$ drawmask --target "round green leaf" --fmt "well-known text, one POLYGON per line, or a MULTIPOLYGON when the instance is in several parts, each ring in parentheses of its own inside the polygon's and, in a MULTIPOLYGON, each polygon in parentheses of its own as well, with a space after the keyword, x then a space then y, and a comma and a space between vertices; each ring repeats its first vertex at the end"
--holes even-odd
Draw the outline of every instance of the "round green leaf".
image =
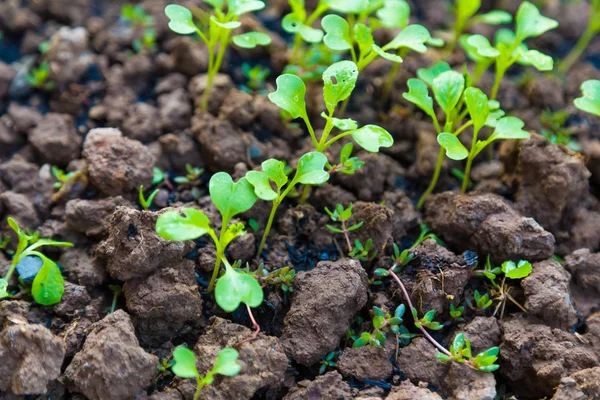
POLYGON ((489 40, 483 35, 476 34, 468 36, 467 41, 468 45, 474 48, 478 56, 486 58, 495 58, 499 56, 500 52, 490 44, 489 40))
POLYGON ((261 10, 265 7, 265 3, 263 1, 253 0, 238 0, 233 2, 233 5, 229 5, 231 13, 237 16, 247 13, 261 10))
POLYGON ((556 28, 558 26, 558 22, 554 20, 541 15, 537 7, 528 1, 521 3, 516 15, 516 36, 521 40, 532 37, 536 37, 541 35, 549 30, 556 28))
POLYGON ((304 40, 309 43, 320 43, 324 35, 323 31, 319 29, 314 28, 304 24, 302 20, 296 15, 296 14, 292 13, 285 16, 282 20, 282 26, 283 30, 289 33, 299 33, 304 40))
POLYGON ((224 261, 226 268, 226 273, 217 282, 215 289, 215 299, 218 305, 224 310, 228 312, 233 312, 239 307, 240 303, 244 303, 252 308, 260 306, 263 300, 263 291, 258 281, 253 276, 235 271, 228 263, 224 261))
POLYGON ((31 292, 35 301, 39 304, 48 306, 59 303, 62 298, 64 291, 64 281, 61 272, 56 263, 40 253, 35 252, 43 261, 42 267, 36 275, 32 284, 31 292))
POLYGON ((237 361, 239 356, 238 352, 234 349, 230 348, 225 348, 220 351, 218 355, 212 370, 214 373, 226 376, 234 376, 238 374, 241 369, 241 365, 237 361))
POLYGON ((480 15, 477 21, 485 23, 492 25, 496 25, 507 24, 512 22, 512 15, 506 11, 498 10, 493 10, 481 15, 480 15))
POLYGON ((383 47, 384 50, 397 49, 404 47, 409 48, 420 53, 426 52, 427 48, 425 45, 431 38, 429 31, 424 26, 416 24, 408 26, 399 33, 393 40, 383 47))
POLYGON ((186 8, 182 6, 174 4, 166 5, 165 12, 166 16, 170 19, 168 26, 173 31, 180 34, 190 34, 196 32, 196 26, 193 21, 193 17, 191 12, 186 8))
POLYGON ((276 80, 277 90, 268 95, 269 100, 282 109, 288 112, 293 118, 304 117, 306 116, 306 108, 305 99, 306 87, 303 81, 298 76, 290 74, 282 74, 276 80))
POLYGON ((474 125, 474 129, 478 131, 486 124, 490 111, 489 109, 488 98, 479 88, 470 87, 465 90, 465 94, 464 96, 469 114, 474 125))
POLYGON ((212 177, 209 183, 209 192, 212 201, 220 212, 224 220, 229 220, 234 216, 251 208, 256 203, 257 199, 253 186, 248 182, 247 178, 241 178, 238 182, 234 183, 230 175, 225 172, 219 172, 212 177))
POLYGON ((519 58, 517 62, 522 65, 529 65, 534 66, 537 70, 542 71, 551 71, 553 68, 553 59, 549 56, 536 50, 528 50, 521 46, 518 50, 519 58))
POLYGON ((199 373, 196 366, 196 358, 194 352, 188 348, 183 346, 179 346, 174 349, 173 354, 173 360, 174 362, 171 368, 172 371, 176 376, 187 379, 191 378, 195 378, 199 376, 199 373))
POLYGON ((332 10, 339 13, 346 14, 358 14, 366 10, 369 6, 369 0, 324 0, 325 4, 332 10))
POLYGON ((433 108, 433 99, 429 95, 427 85, 422 81, 418 79, 412 78, 408 80, 407 85, 410 91, 402 94, 403 98, 419 107, 427 114, 434 118, 436 117, 433 108))
POLYGON ((403 59, 399 56, 395 54, 384 52, 378 45, 374 44, 373 43, 372 48, 378 55, 379 55, 386 60, 398 63, 402 63, 403 59))
POLYGON ((507 261, 502 264, 502 270, 505 274, 507 278, 515 279, 519 279, 524 278, 530 275, 532 271, 532 266, 530 262, 524 260, 520 260, 517 265, 512 261, 507 261))
POLYGON ((293 180, 295 182, 306 184, 316 185, 324 183, 329 179, 329 173, 324 170, 325 164, 328 162, 326 156, 319 152, 310 152, 303 155, 299 160, 295 176, 293 180))
POLYGON ((260 199, 267 201, 271 201, 277 198, 277 193, 272 189, 270 184, 269 179, 265 173, 258 171, 249 171, 246 175, 246 177, 251 184, 253 185, 255 193, 260 199))
POLYGON ((213 23, 224 29, 232 30, 237 28, 241 26, 241 22, 238 21, 220 22, 213 14, 210 18, 211 23, 213 23))
POLYGON ((262 32, 249 32, 242 34, 233 36, 232 39, 235 44, 239 47, 244 48, 254 48, 257 46, 266 46, 270 44, 271 40, 270 36, 262 32))
MULTIPOLYGON (((357 129, 358 127, 357 122, 350 118, 342 119, 337 118, 333 117, 332 119, 331 117, 332 123, 336 128, 337 128, 343 131, 347 131, 357 129)), ((322 113, 323 118, 327 118, 327 115, 324 113, 322 113)))
POLYGON ((321 23, 323 28, 326 33, 323 40, 326 46, 333 50, 339 51, 348 50, 352 47, 352 41, 350 35, 350 29, 349 25, 344 18, 334 14, 329 14, 322 19, 321 23))
POLYGON ((451 69, 450 65, 444 61, 440 61, 428 68, 419 68, 417 71, 417 76, 429 86, 431 87, 435 78, 444 72, 450 71, 451 69))
POLYGON ((410 7, 406 1, 402 0, 386 0, 383 7, 376 11, 376 16, 384 27, 392 29, 395 28, 403 28, 408 25, 410 14, 410 7))
POLYGON ((574 104, 577 108, 581 110, 600 117, 600 80, 588 80, 583 82, 580 88, 582 92, 583 96, 574 100, 574 104))
POLYGON ((441 74, 433 80, 432 87, 436 101, 445 113, 449 115, 459 102, 465 85, 465 80, 462 74, 455 71, 448 71, 441 74))
POLYGON ((193 240, 205 234, 211 230, 210 221, 204 212, 193 208, 184 208, 180 210, 170 210, 165 212, 158 217, 156 224, 156 230, 159 236, 165 239, 175 241, 193 240))
POLYGON ((376 125, 366 125, 356 130, 352 131, 352 137, 362 148, 370 152, 378 152, 380 147, 384 147, 387 148, 392 146, 394 142, 392 136, 383 128, 376 125))
POLYGON ((448 157, 454 160, 462 160, 468 157, 468 151, 466 148, 455 135, 450 133, 444 132, 437 136, 437 140, 440 146, 444 148, 448 157))
POLYGON ((324 99, 327 110, 332 114, 334 111, 338 103, 347 99, 351 94, 355 87, 358 76, 358 67, 353 61, 340 61, 329 66, 323 73, 322 78, 324 83, 323 92, 324 99))
POLYGON ((530 133, 526 131, 522 130, 524 123, 523 121, 516 117, 509 116, 501 118, 498 122, 495 130, 492 136, 495 139, 530 139, 530 133))

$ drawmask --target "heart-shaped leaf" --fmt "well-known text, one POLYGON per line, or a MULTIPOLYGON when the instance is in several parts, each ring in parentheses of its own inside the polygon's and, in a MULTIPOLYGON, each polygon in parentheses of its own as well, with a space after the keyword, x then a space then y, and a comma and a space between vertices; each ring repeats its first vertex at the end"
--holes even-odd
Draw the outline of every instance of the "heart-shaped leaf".
POLYGON ((332 65, 325 70, 322 77, 324 84, 323 93, 326 107, 331 115, 335 110, 336 105, 340 102, 346 100, 354 90, 358 76, 358 68, 354 62, 350 61, 340 61, 332 65))
POLYGON ((403 59, 399 56, 395 54, 389 53, 384 51, 382 48, 375 44, 374 45, 373 43, 372 48, 378 55, 387 60, 390 61, 398 63, 402 63, 403 59))
POLYGON ((339 13, 344 14, 358 14, 366 10, 369 6, 369 0, 324 0, 324 3, 332 10, 339 13))
POLYGON ((260 199, 267 201, 271 201, 277 198, 277 193, 272 189, 270 184, 269 179, 265 173, 258 171, 249 171, 246 175, 246 177, 251 184, 253 185, 255 193, 260 199))
POLYGON ((220 212, 224 221, 229 221, 232 217, 249 209, 254 205, 257 199, 253 186, 248 182, 247 178, 241 178, 238 182, 234 183, 230 175, 225 172, 219 172, 212 177, 209 183, 209 192, 212 201, 220 212))
POLYGON ((383 47, 384 50, 404 48, 409 48, 420 53, 426 52, 427 48, 425 45, 431 38, 429 31, 424 26, 416 24, 408 26, 399 33, 393 40, 383 47))
POLYGON ((581 110, 600 117, 600 80, 588 80, 583 82, 580 88, 582 92, 583 96, 574 100, 574 103, 577 108, 581 110))
POLYGON ((324 170, 325 164, 328 162, 326 156, 319 152, 310 152, 305 154, 299 159, 296 173, 292 182, 298 183, 316 185, 324 183, 329 179, 329 173, 324 170))
POLYGON ((410 91, 402 94, 403 98, 414 104, 423 110, 427 114, 433 118, 436 118, 433 108, 433 99, 429 95, 427 85, 422 81, 418 79, 412 78, 408 80, 407 85, 410 91))
POLYGON ((549 56, 536 50, 527 50, 521 46, 518 50, 519 58, 517 62, 522 65, 529 65, 534 66, 537 70, 542 71, 551 71, 553 68, 553 59, 549 56))
POLYGON ((410 14, 410 6, 405 0, 386 0, 383 7, 376 11, 376 15, 383 27, 392 29, 395 28, 403 28, 408 25, 410 14))
POLYGON ((171 368, 172 372, 177 376, 186 379, 199 377, 200 376, 196 366, 196 358, 194 352, 188 348, 183 346, 179 346, 174 349, 173 354, 173 364, 171 368))
POLYGON ((323 40, 326 46, 333 50, 339 51, 348 50, 352 47, 352 41, 350 35, 350 29, 349 25, 344 18, 334 14, 329 14, 322 19, 321 23, 323 28, 326 33, 323 40))
POLYGON ((269 100, 290 114, 294 119, 301 117, 306 118, 306 108, 305 99, 306 87, 303 81, 298 76, 290 74, 282 74, 276 80, 277 90, 268 95, 269 100))
POLYGON ((492 136, 494 140, 495 139, 530 139, 530 133, 526 131, 522 130, 524 123, 523 121, 516 117, 509 116, 501 118, 498 122, 495 130, 492 136))
POLYGON ((179 210, 170 210, 163 213, 158 217, 156 224, 156 231, 158 235, 167 240, 178 241, 193 240, 207 233, 212 230, 209 219, 204 212, 190 207, 179 210))
POLYGON ((437 136, 437 140, 440 146, 446 150, 446 154, 450 159, 457 160, 462 160, 468 157, 468 151, 464 145, 460 141, 456 136, 451 133, 443 132, 437 136))
POLYGON ((465 102, 475 130, 478 131, 484 126, 487 121, 490 112, 489 107, 488 98, 479 88, 470 87, 465 90, 465 102))
POLYGON ((419 68, 417 71, 417 76, 424 82, 431 87, 435 78, 444 72, 450 71, 451 69, 450 65, 446 61, 441 61, 434 64, 428 68, 419 68))
POLYGON ((165 12, 166 16, 170 19, 168 26, 174 32, 181 34, 190 34, 196 32, 197 28, 193 21, 193 17, 191 12, 186 8, 182 6, 174 4, 166 5, 165 12))
POLYGON ((276 184, 278 188, 281 188, 288 182, 288 178, 285 172, 286 166, 284 162, 274 159, 269 159, 261 163, 262 169, 266 176, 276 184))
POLYGON ((214 365, 212 369, 213 373, 214 373, 226 376, 234 376, 238 374, 241 369, 241 365, 237 361, 239 356, 238 352, 234 349, 230 348, 225 348, 220 351, 218 355, 214 365))
POLYGON ((241 26, 241 22, 237 21, 233 21, 223 22, 219 21, 213 14, 210 18, 210 22, 224 29, 231 30, 235 29, 241 26))
POLYGON ((225 259, 223 261, 226 267, 226 273, 217 282, 215 289, 215 300, 220 307, 227 312, 234 312, 239 306, 241 302, 253 308, 260 306, 263 300, 263 291, 259 283, 253 276, 235 271, 225 259))
POLYGON ((455 71, 448 71, 441 74, 433 80, 432 87, 436 101, 445 113, 449 115, 459 102, 465 85, 465 80, 462 74, 455 71))
POLYGON ((392 146, 394 142, 392 136, 383 128, 376 125, 366 125, 352 132, 352 137, 362 148, 370 152, 378 152, 380 147, 384 147, 387 148, 392 146))
POLYGON ((507 261, 502 264, 502 270, 507 278, 516 279, 520 279, 526 277, 530 275, 532 271, 532 266, 530 262, 524 260, 520 260, 517 265, 512 261, 507 261))
POLYGON ((229 5, 230 11, 233 15, 240 16, 245 13, 257 11, 264 9, 265 5, 264 1, 252 0, 237 0, 229 5))
POLYGON ((512 22, 512 15, 506 11, 498 10, 493 10, 481 15, 477 17, 477 22, 481 22, 492 25, 496 25, 507 24, 512 22))
POLYGON ((35 301, 39 304, 48 306, 59 303, 62 298, 64 291, 64 281, 61 272, 56 263, 45 256, 41 253, 37 252, 32 252, 43 260, 43 265, 35 277, 32 284, 31 292, 35 301))
POLYGON ((524 1, 520 6, 516 14, 516 35, 521 41, 531 37, 537 37, 548 31, 557 27, 559 22, 541 15, 537 7, 528 1, 524 1))
POLYGON ((270 44, 271 40, 270 36, 262 32, 248 32, 243 34, 233 36, 232 39, 235 44, 239 47, 244 48, 254 48, 257 46, 266 46, 270 44))

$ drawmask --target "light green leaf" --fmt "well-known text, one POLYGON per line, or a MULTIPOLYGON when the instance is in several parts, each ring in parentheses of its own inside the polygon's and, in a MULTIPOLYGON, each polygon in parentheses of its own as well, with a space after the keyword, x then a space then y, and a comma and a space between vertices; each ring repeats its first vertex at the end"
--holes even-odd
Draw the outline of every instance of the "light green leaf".
POLYGON ((289 33, 299 33, 304 40, 309 43, 317 43, 321 42, 324 34, 322 30, 314 28, 304 24, 303 20, 300 19, 297 15, 292 13, 285 16, 282 21, 282 26, 283 30, 289 33))
POLYGON ((553 68, 553 58, 536 50, 527 50, 522 47, 518 49, 519 58, 517 62, 523 65, 529 65, 534 66, 537 70, 542 71, 551 71, 553 68))
POLYGON ((398 63, 402 63, 403 59, 398 55, 386 52, 376 44, 372 44, 372 49, 379 55, 386 60, 398 63))
POLYGON ((483 35, 476 34, 468 36, 467 40, 467 44, 473 48, 476 52, 478 56, 486 58, 495 58, 499 56, 500 52, 490 44, 489 40, 483 35))
POLYGON ((492 25, 496 25, 507 24, 512 22, 512 15, 506 11, 498 10, 493 10, 478 16, 476 22, 481 22, 492 25))
POLYGON ((355 25, 354 30, 354 36, 355 40, 359 47, 360 54, 365 55, 371 50, 371 47, 374 43, 374 41, 371 29, 364 24, 360 23, 355 25))
POLYGON ((585 112, 598 116, 600 116, 600 80, 588 80, 583 82, 580 88, 582 92, 583 96, 574 100, 574 105, 579 109, 585 112))
POLYGON ((334 14, 329 14, 322 19, 321 23, 323 28, 326 33, 323 40, 326 46, 333 50, 339 51, 348 50, 352 47, 352 41, 350 35, 350 29, 349 25, 344 18, 334 14))
POLYGON ((193 17, 191 12, 186 8, 182 6, 174 4, 170 4, 165 7, 165 14, 170 20, 168 25, 171 30, 176 33, 183 34, 190 34, 196 32, 196 26, 193 21, 193 17))
POLYGON ((526 131, 522 130, 524 123, 523 121, 516 117, 509 116, 501 118, 498 122, 495 130, 492 136, 493 139, 530 139, 530 133, 526 131))
POLYGON ((537 37, 548 31, 557 27, 558 26, 558 22, 552 19, 546 17, 541 14, 536 6, 526 0, 525 2, 521 3, 516 15, 516 35, 521 41, 531 37, 537 37))
POLYGON ((234 183, 230 175, 225 172, 219 172, 212 177, 209 183, 209 192, 212 201, 220 212, 224 220, 229 220, 234 216, 251 208, 257 200, 257 196, 254 192, 254 188, 246 178, 241 178, 238 182, 234 183))
POLYGON ((225 0, 202 0, 206 3, 214 7, 215 9, 220 10, 222 9, 225 2, 225 0))
POLYGON ((457 160, 462 160, 468 157, 468 151, 464 145, 460 141, 456 136, 451 133, 443 132, 437 136, 437 140, 440 146, 446 150, 446 154, 450 159, 457 160))
POLYGON ((239 47, 244 48, 254 48, 258 45, 259 46, 266 46, 270 44, 271 40, 270 36, 262 32, 249 32, 233 36, 232 39, 235 44, 239 47))
POLYGON ((237 16, 250 12, 258 11, 264 9, 265 5, 264 1, 252 0, 238 0, 233 2, 233 8, 230 4, 230 9, 231 13, 237 16))
POLYGON ((428 68, 419 68, 417 71, 417 76, 424 82, 431 87, 435 78, 444 72, 450 71, 451 69, 450 65, 446 61, 441 61, 434 64, 428 68))
POLYGON ((260 199, 267 201, 271 201, 277 198, 277 193, 272 189, 270 184, 269 179, 265 173, 258 171, 250 171, 246 173, 246 177, 251 184, 253 185, 255 193, 260 199))
POLYGON ((59 303, 64 292, 64 280, 60 271, 56 263, 37 251, 36 253, 43 261, 42 267, 35 277, 32 285, 31 292, 35 301, 39 304, 48 306, 59 303))
POLYGON ((366 125, 352 132, 352 137, 362 148, 370 152, 378 152, 380 147, 384 147, 387 148, 392 146, 394 142, 392 136, 383 128, 376 125, 366 125))
POLYGON ((420 108, 427 114, 433 118, 436 118, 433 108, 433 99, 429 95, 427 85, 422 81, 418 79, 412 78, 407 81, 409 92, 402 94, 403 98, 416 105, 420 108))
POLYGON ((366 10, 369 6, 369 0, 324 0, 324 3, 332 10, 339 13, 346 14, 358 14, 366 10))
POLYGON ((241 26, 241 22, 238 21, 220 22, 213 14, 210 18, 211 23, 213 23, 220 27, 224 29, 232 30, 237 28, 241 26))
POLYGON ((241 365, 237 362, 239 355, 235 349, 231 348, 225 348, 220 351, 218 355, 212 370, 214 373, 226 376, 234 376, 238 374, 241 369, 241 365))
POLYGON ((457 19, 464 21, 476 14, 481 6, 481 0, 456 0, 456 9, 457 19))
POLYGON ((306 108, 305 99, 306 87, 303 81, 298 76, 290 74, 282 74, 276 80, 277 90, 268 95, 269 100, 290 114, 292 118, 306 117, 306 108))
POLYGON ((215 299, 218 305, 226 312, 234 312, 239 306, 241 302, 253 308, 260 306, 264 296, 263 291, 258 281, 252 276, 245 273, 237 272, 224 260, 226 268, 226 273, 217 282, 215 289, 215 299))
MULTIPOLYGON (((343 131, 347 131, 357 129, 358 125, 356 121, 350 118, 342 119, 337 118, 333 117, 331 120, 334 126, 339 129, 343 131)), ((323 112, 321 115, 323 118, 328 119, 329 117, 323 112)))
POLYGON ((491 111, 489 115, 485 125, 489 127, 494 128, 497 126, 499 120, 503 117, 504 117, 505 113, 502 109, 498 109, 497 110, 491 111))
POLYGON ((403 28, 408 25, 410 14, 410 7, 406 1, 402 0, 385 0, 383 7, 376 11, 376 15, 383 27, 390 28, 403 28))
POLYGON ((8 282, 4 279, 0 278, 0 299, 2 299, 10 296, 8 293, 8 282))
POLYGON ((323 93, 326 107, 331 115, 335 110, 336 105, 340 102, 346 100, 354 90, 358 76, 358 68, 354 62, 350 61, 340 61, 332 65, 325 70, 322 77, 324 84, 323 93))
POLYGON ((465 85, 465 80, 462 74, 455 71, 448 71, 441 74, 433 80, 432 87, 436 101, 445 113, 449 115, 459 102, 465 85))
POLYGON ((490 111, 495 111, 499 109, 500 107, 500 102, 496 100, 489 99, 488 102, 488 106, 490 111))
POLYGON ((512 261, 507 261, 502 264, 502 270, 507 278, 515 279, 519 279, 524 278, 530 275, 532 271, 532 266, 530 262, 524 260, 520 260, 517 265, 512 261))
POLYGON ((246 233, 244 224, 241 222, 233 224, 229 224, 226 229, 225 233, 222 238, 221 243, 223 248, 227 248, 228 245, 236 238, 245 234, 246 233))
POLYGON ((324 169, 327 160, 326 156, 319 152, 310 152, 303 155, 298 162, 296 173, 292 182, 298 183, 316 185, 324 183, 329 179, 329 174, 324 169))
POLYGON ((158 217, 156 224, 156 231, 158 235, 167 240, 178 241, 193 240, 207 233, 212 230, 209 219, 204 212, 190 207, 179 210, 170 210, 163 213, 158 217))
POLYGON ((490 111, 489 109, 488 98, 479 88, 470 87, 465 90, 465 101, 469 114, 474 125, 474 129, 478 131, 486 124, 490 111))
POLYGON ((177 376, 186 379, 199 377, 199 373, 196 366, 196 358, 194 352, 188 348, 183 346, 179 346, 174 349, 173 354, 173 360, 174 362, 171 368, 172 372, 177 376))
POLYGON ((429 45, 429 46, 438 47, 440 48, 444 46, 444 40, 441 38, 436 38, 432 37, 425 43, 429 45))
POLYGON ((383 47, 384 50, 397 49, 404 47, 409 48, 420 53, 423 53, 427 51, 427 47, 425 45, 431 38, 429 31, 424 26, 416 24, 408 26, 399 33, 393 40, 383 47))
POLYGON ((274 159, 269 159, 261 163, 262 169, 266 176, 276 184, 278 188, 282 188, 288 181, 288 178, 285 172, 286 165, 284 162, 274 159))

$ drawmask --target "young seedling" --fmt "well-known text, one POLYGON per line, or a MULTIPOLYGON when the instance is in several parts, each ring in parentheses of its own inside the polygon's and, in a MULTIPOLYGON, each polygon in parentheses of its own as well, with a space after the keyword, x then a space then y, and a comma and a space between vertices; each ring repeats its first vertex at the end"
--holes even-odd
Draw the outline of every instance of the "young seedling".
POLYGON ((373 307, 373 317, 372 322, 373 328, 373 332, 363 332, 354 342, 353 347, 374 346, 380 348, 384 347, 387 341, 387 334, 390 332, 397 336, 400 335, 405 311, 405 306, 402 304, 395 309, 393 316, 385 313, 378 307, 373 307))
POLYGON ((185 167, 187 172, 185 176, 177 176, 172 180, 183 187, 190 188, 195 199, 199 198, 201 194, 197 187, 201 182, 201 177, 204 172, 203 168, 194 167, 190 164, 186 163, 185 167))
POLYGON ((585 112, 592 114, 596 116, 600 116, 600 80, 587 80, 581 84, 581 89, 583 96, 574 100, 575 107, 585 112))
POLYGON ((348 249, 348 253, 352 251, 352 245, 349 237, 349 233, 358 229, 363 225, 363 220, 351 226, 347 226, 347 222, 352 216, 352 203, 348 203, 350 204, 345 209, 341 204, 337 204, 333 212, 326 207, 325 208, 326 213, 328 214, 333 222, 339 222, 341 226, 341 229, 327 224, 327 228, 331 231, 335 233, 339 233, 344 235, 348 249))
POLYGON ((289 4, 292 12, 284 16, 281 23, 282 29, 286 32, 294 35, 294 42, 289 64, 295 64, 299 55, 303 41, 314 44, 320 43, 324 35, 323 31, 311 26, 317 19, 329 9, 326 1, 321 0, 311 14, 306 11, 304 0, 289 0, 289 4))
POLYGON ((588 24, 582 35, 565 59, 559 64, 559 72, 565 75, 583 54, 592 40, 600 31, 600 0, 590 0, 590 4, 588 24))
POLYGON ((219 353, 213 367, 202 377, 196 367, 196 357, 193 351, 183 346, 178 346, 173 353, 173 364, 171 368, 175 375, 185 379, 195 379, 197 386, 193 399, 198 400, 201 392, 204 387, 213 383, 215 375, 234 376, 240 372, 241 366, 237 360, 239 355, 235 349, 229 348, 222 349, 219 353))
POLYGON ((214 8, 208 20, 203 22, 209 24, 209 29, 202 31, 194 22, 191 11, 181 5, 171 4, 165 8, 165 13, 170 20, 169 27, 172 31, 184 35, 196 33, 208 48, 208 61, 207 84, 200 103, 200 109, 206 112, 215 77, 221 68, 227 46, 232 42, 239 47, 249 49, 258 46, 268 46, 271 42, 271 38, 264 32, 248 32, 231 37, 231 31, 241 26, 240 16, 246 13, 262 10, 265 6, 264 1, 254 0, 243 1, 239 0, 203 0, 214 8), (227 12, 222 11, 227 4, 227 12))
POLYGON ((477 289, 476 291, 475 289, 474 294, 475 305, 473 306, 467 298, 467 303, 471 309, 473 309, 483 311, 487 309, 493 304, 493 300, 491 300, 488 293, 484 293, 482 296, 477 289))
POLYGON ((35 301, 39 304, 44 305, 51 305, 59 303, 64 292, 64 280, 60 270, 55 262, 43 254, 38 249, 44 246, 65 247, 72 247, 73 243, 56 241, 51 239, 39 239, 39 235, 33 234, 33 235, 23 232, 14 219, 8 217, 7 221, 9 225, 18 236, 18 244, 9 268, 4 277, 0 279, 0 299, 11 297, 11 295, 8 291, 8 287, 10 279, 20 261, 29 256, 36 256, 40 258, 43 263, 41 268, 36 275, 32 283, 31 292, 35 301))
POLYGON ((340 154, 339 164, 331 166, 328 172, 331 174, 337 172, 339 172, 347 175, 351 175, 355 174, 358 170, 364 166, 364 162, 359 160, 357 157, 351 157, 353 150, 353 143, 349 142, 342 147, 340 154))
POLYGON ((465 308, 464 306, 456 307, 452 304, 450 304, 450 309, 449 313, 451 317, 454 322, 460 322, 464 321, 463 315, 464 315, 465 308))
POLYGON ((255 91, 259 91, 261 93, 265 92, 265 84, 266 80, 271 73, 270 69, 259 64, 252 67, 247 63, 243 63, 241 68, 243 73, 247 80, 247 84, 245 88, 247 92, 255 91))
POLYGON ((450 355, 439 352, 435 355, 441 362, 450 362, 454 361, 460 363, 466 363, 473 368, 482 372, 491 372, 495 371, 500 367, 495 363, 498 357, 499 351, 499 347, 492 347, 484 352, 477 354, 474 358, 472 355, 470 341, 465 337, 463 333, 458 333, 450 347, 450 355))
POLYGON ((118 298, 122 292, 122 286, 120 285, 109 285, 109 288, 113 294, 113 298, 110 311, 109 310, 108 314, 114 313, 116 309, 118 298))
POLYGON ((567 127, 565 126, 570 116, 569 110, 559 110, 555 111, 545 110, 540 117, 540 122, 543 127, 540 132, 543 137, 551 143, 564 145, 575 152, 581 152, 581 145, 571 136, 576 133, 576 129, 572 127, 567 127))
POLYGON ((337 352, 329 352, 320 362, 319 375, 321 375, 325 373, 327 369, 334 368, 336 367, 336 363, 333 358, 336 358, 338 354, 337 352))
POLYGON ((146 200, 143 191, 143 185, 140 185, 139 192, 139 200, 141 207, 142 205, 143 210, 149 210, 151 206, 154 199, 159 192, 159 189, 155 189, 146 200))
POLYGON ((216 235, 215 230, 211 227, 209 217, 203 212, 193 208, 184 208, 180 210, 170 210, 160 215, 156 224, 156 231, 163 238, 174 241, 193 240, 208 234, 214 242, 216 247, 216 262, 208 289, 209 293, 214 288, 219 272, 221 261, 225 259, 225 250, 232 240, 245 233, 243 223, 230 223, 233 217, 250 209, 257 200, 253 187, 245 177, 234 183, 230 175, 224 172, 219 172, 212 177, 209 183, 209 191, 212 202, 220 212, 222 219, 222 223, 219 236, 216 235))
POLYGON ((363 246, 359 240, 355 240, 355 245, 351 249, 348 255, 349 257, 357 259, 361 261, 372 261, 376 257, 378 253, 378 249, 374 249, 372 253, 371 250, 373 243, 370 237, 363 246))
POLYGON ((57 189, 57 192, 53 194, 51 198, 53 201, 57 201, 61 198, 66 195, 74 188, 77 183, 83 184, 84 186, 87 185, 88 178, 84 170, 71 171, 67 173, 55 166, 51 166, 51 171, 52 175, 58 180, 53 185, 54 189, 57 189))
POLYGON ((156 33, 153 27, 154 23, 154 18, 150 15, 148 15, 140 4, 124 4, 121 10, 121 19, 130 23, 135 28, 142 29, 144 33, 142 39, 136 38, 132 43, 134 50, 139 53, 146 51, 151 52, 156 51, 156 33))
POLYGON ((51 90, 55 87, 55 83, 49 80, 49 72, 50 74, 49 64, 47 61, 43 61, 38 67, 34 67, 26 76, 26 80, 29 85, 34 88, 39 89, 47 90, 51 90))
POLYGON ((272 202, 271 212, 262 238, 257 253, 260 256, 264 247, 278 208, 281 203, 298 184, 309 185, 318 185, 326 182, 329 178, 329 174, 324 169, 327 160, 326 156, 318 152, 309 152, 299 159, 297 168, 294 177, 290 180, 286 172, 285 163, 281 161, 273 159, 266 160, 262 164, 262 171, 249 171, 246 175, 246 179, 254 190, 255 195, 263 200, 272 202), (272 183, 277 189, 273 190, 272 183))

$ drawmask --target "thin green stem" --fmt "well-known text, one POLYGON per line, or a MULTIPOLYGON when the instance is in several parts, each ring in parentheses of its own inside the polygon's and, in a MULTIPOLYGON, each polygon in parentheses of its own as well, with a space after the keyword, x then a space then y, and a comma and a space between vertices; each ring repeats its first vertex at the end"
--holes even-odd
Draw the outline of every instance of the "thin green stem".
POLYGON ((310 195, 311 185, 308 184, 304 186, 301 197, 299 203, 300 205, 304 205, 308 199, 309 195, 310 195))
POLYGON ((280 202, 280 198, 278 196, 273 202, 272 207, 267 224, 260 243, 257 254, 257 257, 260 257, 266 243, 266 240, 270 231, 278 207, 280 202))
POLYGON ((470 120, 457 129, 454 133, 455 136, 457 136, 464 131, 464 130, 473 125, 473 121, 470 120))
POLYGON ((352 134, 352 131, 346 131, 348 132, 344 132, 337 135, 333 138, 324 144, 324 149, 326 149, 332 145, 333 143, 342 138, 348 136, 352 134))
POLYGON ((310 120, 306 114, 302 116, 302 118, 306 125, 314 145, 316 150, 318 150, 319 146, 319 142, 316 138, 315 132, 310 121, 310 120))
POLYGON ((438 156, 434 174, 427 189, 422 195, 417 205, 417 208, 420 209, 423 207, 424 203, 428 196, 432 193, 436 186, 438 181, 446 152, 444 148, 440 146, 440 150, 438 156))
MULTIPOLYGON (((214 288, 214 286, 219 275, 221 262, 224 257, 224 253, 225 249, 223 245, 225 235, 230 219, 226 218, 222 220, 221 231, 218 240, 219 241, 215 241, 216 249, 216 259, 215 264, 207 292, 211 292, 214 288)), ((214 232, 211 236, 215 240, 214 232)))
POLYGON ((316 150, 320 152, 324 151, 328 146, 326 145, 328 137, 334 127, 332 117, 333 119, 333 112, 330 112, 325 126, 323 130, 322 134, 317 146, 316 145, 316 150))

